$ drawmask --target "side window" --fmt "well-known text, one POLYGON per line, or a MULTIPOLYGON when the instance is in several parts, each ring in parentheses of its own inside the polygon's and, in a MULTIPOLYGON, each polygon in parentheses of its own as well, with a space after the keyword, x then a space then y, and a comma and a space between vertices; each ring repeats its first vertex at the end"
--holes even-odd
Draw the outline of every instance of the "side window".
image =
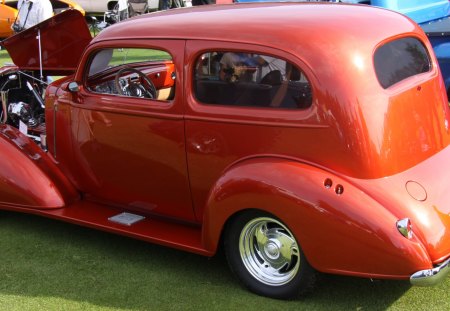
POLYGON ((89 67, 87 71, 86 86, 91 92, 105 94, 142 98, 162 100, 169 100, 173 98, 175 89, 175 68, 170 54, 162 50, 133 48, 107 48, 95 52, 91 59, 89 67))
POLYGON ((198 101, 204 104, 211 105, 244 106, 289 109, 302 109, 312 106, 312 94, 310 84, 303 72, 293 64, 279 58, 262 54, 242 52, 226 52, 212 51, 203 54, 196 60, 194 74, 194 93, 198 101))
POLYGON ((381 85, 385 89, 407 78, 418 74, 427 72, 431 70, 431 62, 427 51, 425 47, 418 39, 409 37, 410 38, 402 38, 387 43, 381 46, 375 51, 374 58, 374 63, 376 74, 381 85))

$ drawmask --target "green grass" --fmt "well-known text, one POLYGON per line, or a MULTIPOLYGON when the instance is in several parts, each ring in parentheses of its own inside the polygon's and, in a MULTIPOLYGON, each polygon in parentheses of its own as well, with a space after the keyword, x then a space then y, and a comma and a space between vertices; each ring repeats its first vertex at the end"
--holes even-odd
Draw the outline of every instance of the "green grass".
POLYGON ((155 61, 160 60, 171 60, 170 54, 164 51, 160 51, 151 49, 129 48, 122 48, 120 49, 114 49, 111 60, 110 59, 109 65, 120 65, 135 62, 155 61))
POLYGON ((11 58, 10 58, 8 53, 7 52, 3 47, 0 51, 0 65, 2 66, 6 63, 12 63, 11 58))
POLYGON ((231 274, 221 254, 211 259, 110 234, 34 216, 2 211, 0 215, 0 310, 238 310, 416 310, 450 310, 450 278, 435 288, 410 287, 407 282, 391 281, 378 281, 374 282, 364 279, 326 275, 322 276, 314 293, 307 297, 292 301, 279 301, 257 296, 242 288, 231 274))
MULTIPOLYGON (((365 279, 325 275, 320 279, 315 292, 304 298, 292 301, 279 301, 257 296, 242 288, 231 274, 222 254, 211 259, 122 237, 30 215, 0 211, 0 310, 204 310, 361 310, 450 310, 450 278, 436 287, 430 288, 410 287, 408 282, 390 281, 371 282, 365 279)), ((3 49, 0 53, 0 64, 11 61, 3 49)))
MULTIPOLYGON (((154 60, 170 60, 171 58, 167 52, 148 49, 115 49, 111 60, 110 64, 117 65, 123 64, 125 62, 129 63, 132 62, 136 62, 154 60)), ((4 65, 6 63, 13 63, 9 55, 5 49, 1 49, 0 52, 0 65, 4 65)))

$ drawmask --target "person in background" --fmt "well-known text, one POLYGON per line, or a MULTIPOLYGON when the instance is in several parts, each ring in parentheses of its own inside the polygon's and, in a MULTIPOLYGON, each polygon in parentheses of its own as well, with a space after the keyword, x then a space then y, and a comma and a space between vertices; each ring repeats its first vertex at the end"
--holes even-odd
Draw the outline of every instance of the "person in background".
POLYGON ((119 21, 121 21, 128 18, 128 1, 126 0, 119 0, 118 3, 118 9, 119 17, 119 21))
POLYGON ((192 5, 195 6, 201 5, 214 4, 216 3, 216 0, 192 0, 192 5))
POLYGON ((166 10, 170 9, 172 2, 171 0, 162 0, 161 3, 161 10, 166 10))
POLYGON ((220 61, 220 67, 219 78, 224 81, 229 82, 248 82, 253 80, 253 76, 256 70, 257 66, 257 61, 252 54, 239 52, 225 52, 220 61))
POLYGON ((17 18, 12 27, 15 32, 19 32, 29 28, 53 16, 53 9, 51 4, 49 0, 19 0, 17 5, 18 13, 17 18))
POLYGON ((185 6, 185 2, 182 0, 161 0, 160 4, 161 10, 167 10, 173 8, 180 8, 185 6))

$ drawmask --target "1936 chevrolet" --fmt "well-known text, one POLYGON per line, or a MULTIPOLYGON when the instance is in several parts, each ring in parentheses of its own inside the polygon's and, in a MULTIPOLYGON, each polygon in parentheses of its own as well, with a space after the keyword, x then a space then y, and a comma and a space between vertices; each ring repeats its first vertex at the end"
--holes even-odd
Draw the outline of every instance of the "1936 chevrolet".
POLYGON ((0 88, 3 109, 0 128, 0 208, 45 216, 213 257, 222 242, 231 268, 246 287, 260 295, 287 299, 310 289, 316 271, 380 279, 409 279, 413 285, 431 285, 445 279, 450 269, 450 115, 445 88, 431 46, 421 29, 412 21, 396 13, 376 8, 350 5, 281 3, 200 7, 146 15, 120 23, 105 30, 92 40, 81 15, 71 10, 2 42, 16 65, 1 67, 0 88), (68 75, 46 86, 47 75, 68 75))

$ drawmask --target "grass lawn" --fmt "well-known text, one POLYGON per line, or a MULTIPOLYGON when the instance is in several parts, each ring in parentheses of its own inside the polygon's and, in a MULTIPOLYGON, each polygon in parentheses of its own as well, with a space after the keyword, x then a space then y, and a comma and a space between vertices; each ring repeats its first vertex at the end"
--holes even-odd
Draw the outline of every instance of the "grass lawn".
POLYGON ((2 66, 6 63, 12 63, 11 58, 10 58, 8 53, 7 52, 3 47, 0 51, 0 66, 2 66))
POLYGON ((0 215, 0 310, 7 310, 259 310, 450 310, 450 278, 435 288, 410 287, 408 282, 392 281, 381 281, 371 282, 365 279, 326 275, 322 276, 315 292, 305 298, 292 301, 279 301, 257 296, 242 288, 230 273, 223 256, 219 255, 211 259, 110 234, 35 216, 2 211, 0 215))
MULTIPOLYGON (((242 288, 231 274, 221 254, 211 259, 118 236, 30 215, 0 211, 0 310, 204 310, 361 310, 450 310, 450 278, 435 288, 410 287, 408 282, 390 281, 371 282, 365 279, 326 275, 322 276, 314 293, 307 297, 292 301, 279 301, 257 296, 242 288)), ((11 61, 3 49, 0 53, 0 64, 11 61)))

